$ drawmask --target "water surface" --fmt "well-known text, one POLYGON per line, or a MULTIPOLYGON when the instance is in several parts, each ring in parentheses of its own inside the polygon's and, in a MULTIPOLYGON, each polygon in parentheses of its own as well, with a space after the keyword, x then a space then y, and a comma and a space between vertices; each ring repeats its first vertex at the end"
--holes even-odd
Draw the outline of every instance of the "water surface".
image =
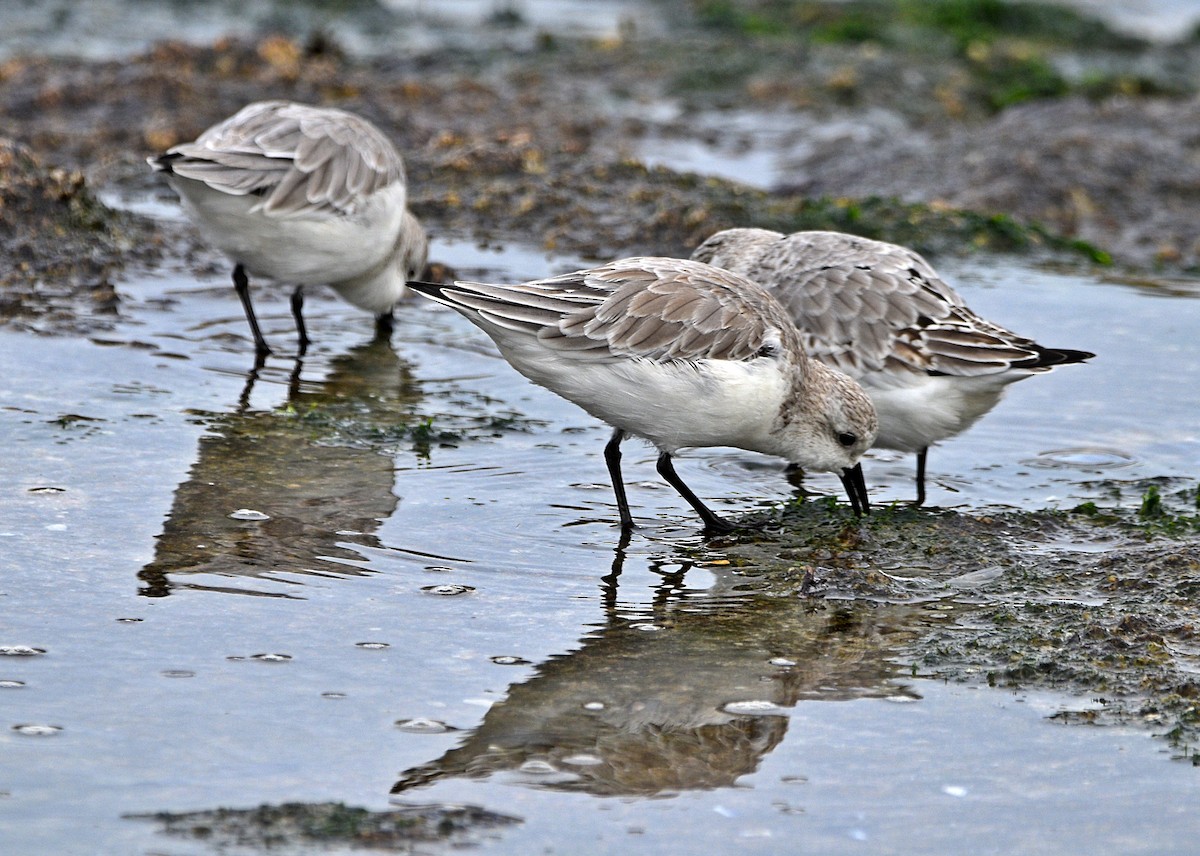
MULTIPOLYGON (((622 545, 601 452, 608 429, 512 372, 474 328, 452 313, 422 302, 403 307, 392 343, 372 341, 370 320, 318 291, 308 302, 315 349, 303 362, 277 355, 256 373, 240 307, 225 280, 167 273, 122 284, 127 298, 113 329, 88 341, 0 330, 4 446, 0 644, 45 651, 0 657, 0 829, 10 853, 209 852, 203 842, 163 838, 155 823, 123 815, 332 800, 379 810, 395 803, 472 803, 522 820, 488 835, 499 852, 633 852, 810 849, 825 852, 1162 852, 1197 835, 1195 774, 1143 730, 1068 728, 1047 716, 1091 707, 1092 700, 947 686, 912 677, 901 642, 943 618, 919 607, 772 599, 699 535, 691 510, 654 474, 652 450, 631 446, 626 468, 638 531, 622 545)), ((1198 448, 1192 396, 1200 355, 1194 331, 1195 284, 1151 288, 979 259, 942 266, 978 311, 1052 344, 1095 350, 1096 360, 1023 382, 971 432, 930 452, 931 503, 964 509, 1064 507, 1111 493, 1112 483, 1158 476, 1193 477, 1198 448)), ((732 450, 687 454, 679 467, 696 491, 731 515, 792 497, 781 462, 732 450)), ((485 249, 444 240, 433 251, 465 275, 524 280, 579 264, 519 247, 485 249)), ((866 463, 877 500, 911 496, 911 460, 883 455, 866 463)), ((257 301, 269 339, 286 355, 293 333, 284 290, 263 288, 257 301)), ((836 481, 817 477, 809 487, 836 493, 836 481)))

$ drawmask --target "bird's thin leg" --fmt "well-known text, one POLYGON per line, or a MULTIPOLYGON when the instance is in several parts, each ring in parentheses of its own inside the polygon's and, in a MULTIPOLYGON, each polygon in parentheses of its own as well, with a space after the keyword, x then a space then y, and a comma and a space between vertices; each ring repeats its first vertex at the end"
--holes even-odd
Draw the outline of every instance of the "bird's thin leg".
POLYGON ((308 336, 302 312, 304 301, 302 286, 297 286, 291 295, 291 308, 298 332, 299 340, 298 354, 302 356, 306 354, 307 348, 311 341, 308 336))
POLYGON ((675 471, 670 454, 666 452, 661 452, 657 462, 657 470, 668 483, 676 489, 679 493, 693 508, 699 514, 705 525, 705 529, 711 532, 722 533, 734 531, 737 527, 722 519, 709 509, 691 490, 682 480, 675 471))
POLYGON ((385 313, 381 313, 376 316, 376 333, 377 337, 385 339, 390 339, 394 329, 394 308, 385 313))
POLYGON ((248 279, 244 267, 241 263, 236 263, 233 272, 233 280, 236 292, 243 306, 244 312, 249 323, 254 340, 257 354, 261 357, 271 354, 271 350, 262 334, 251 302, 248 279))
POLYGON ((634 524, 630 512, 620 466, 621 457, 620 444, 625 436, 625 432, 619 428, 614 430, 612 437, 605 447, 604 455, 617 503, 622 529, 626 530, 632 528, 634 524))
POLYGON ((928 446, 920 450, 917 454, 917 462, 916 479, 917 495, 914 506, 919 507, 923 505, 926 499, 925 484, 926 461, 928 446))

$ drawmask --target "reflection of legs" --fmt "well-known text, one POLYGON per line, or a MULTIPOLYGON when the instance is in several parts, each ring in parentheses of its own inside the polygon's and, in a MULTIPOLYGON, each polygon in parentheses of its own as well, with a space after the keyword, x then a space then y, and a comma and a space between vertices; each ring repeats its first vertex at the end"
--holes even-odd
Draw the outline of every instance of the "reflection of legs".
POLYGON ((925 485, 926 459, 928 447, 920 450, 917 454, 917 468, 916 475, 917 497, 915 502, 915 506, 922 506, 926 500, 925 485))
POLYGON ((627 527, 622 527, 617 544, 615 548, 610 573, 601 578, 603 599, 606 615, 610 617, 615 617, 618 604, 617 597, 619 578, 622 572, 626 556, 626 552, 631 540, 631 529, 627 527))
POLYGON ((291 308, 298 332, 299 338, 298 354, 302 356, 306 353, 307 348, 310 343, 307 333, 302 311, 304 300, 302 286, 297 286, 293 292, 291 299, 291 308))
POLYGON ((271 351, 262 334, 250 300, 248 279, 242 263, 236 263, 233 272, 233 280, 236 292, 241 302, 255 342, 256 351, 259 356, 270 355, 271 351))
POLYGON ((628 529, 634 527, 628 504, 620 466, 621 456, 620 445, 625 435, 623 429, 614 429, 612 437, 605 447, 604 455, 617 503, 622 529, 628 529))
POLYGON ((737 527, 720 518, 714 513, 691 491, 674 470, 671 455, 663 451, 658 458, 657 467, 658 471, 669 484, 674 487, 699 515, 704 522, 706 530, 717 533, 734 531, 737 527))

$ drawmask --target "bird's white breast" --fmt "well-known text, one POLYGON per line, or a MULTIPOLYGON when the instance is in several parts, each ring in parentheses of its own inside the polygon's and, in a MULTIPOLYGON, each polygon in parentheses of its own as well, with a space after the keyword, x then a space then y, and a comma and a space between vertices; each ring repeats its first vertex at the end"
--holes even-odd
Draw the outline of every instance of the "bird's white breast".
POLYGON ((297 284, 336 284, 376 269, 392 254, 406 203, 403 184, 392 184, 366 198, 352 216, 321 209, 305 216, 270 217, 257 210, 259 197, 233 195, 212 189, 200 182, 174 177, 170 180, 187 210, 208 241, 255 274, 297 284))
POLYGON ((526 377, 569 400, 609 424, 646 439, 663 451, 672 452, 684 447, 732 446, 778 455, 770 432, 776 423, 788 386, 777 362, 770 360, 739 361, 713 360, 663 362, 632 358, 608 362, 572 360, 529 339, 514 338, 498 343, 507 360, 526 377))

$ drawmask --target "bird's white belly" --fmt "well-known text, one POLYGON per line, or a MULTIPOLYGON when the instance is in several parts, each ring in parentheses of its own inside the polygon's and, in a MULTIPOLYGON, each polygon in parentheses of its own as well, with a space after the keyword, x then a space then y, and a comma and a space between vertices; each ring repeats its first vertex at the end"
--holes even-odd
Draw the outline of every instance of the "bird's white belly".
POLYGON ((294 284, 333 284, 357 277, 379 266, 393 251, 404 208, 402 187, 398 206, 387 189, 375 195, 354 218, 321 212, 310 215, 281 218, 268 216, 255 209, 260 200, 257 196, 235 196, 214 190, 199 182, 176 178, 170 183, 179 193, 185 207, 208 241, 248 269, 251 274, 270 277, 294 284))
POLYGON ((786 386, 779 371, 770 366, 724 361, 702 362, 699 367, 684 363, 661 363, 651 360, 627 359, 611 362, 571 361, 536 344, 528 346, 501 344, 505 356, 524 376, 568 399, 596 417, 631 434, 645 438, 661 450, 673 453, 683 447, 729 446, 774 454, 777 444, 769 431, 774 427, 786 386))
POLYGON ((935 443, 963 432, 998 403, 1007 385, 1028 375, 1009 373, 973 377, 935 376, 914 373, 903 378, 871 374, 858 379, 876 407, 880 429, 874 446, 906 452, 917 452, 935 443))

